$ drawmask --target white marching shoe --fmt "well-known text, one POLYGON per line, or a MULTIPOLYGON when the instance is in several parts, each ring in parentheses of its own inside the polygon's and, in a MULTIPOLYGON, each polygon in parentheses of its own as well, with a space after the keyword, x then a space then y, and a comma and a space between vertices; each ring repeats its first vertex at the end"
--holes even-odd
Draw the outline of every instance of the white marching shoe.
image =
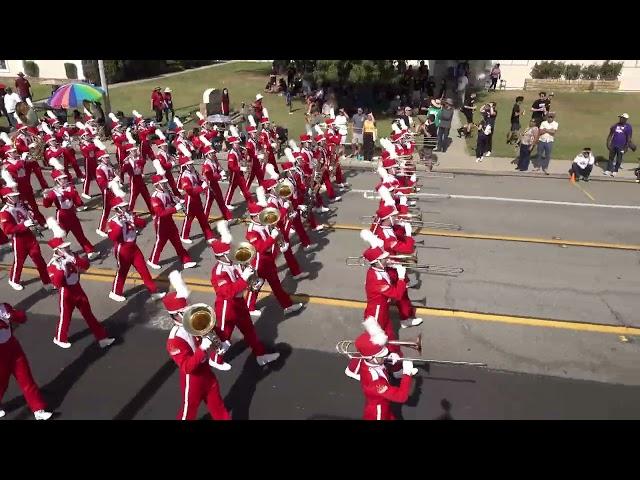
POLYGON ((340 196, 336 196, 330 201, 335 202, 337 202, 341 201, 342 197, 340 196))
POLYGON ((108 234, 99 229, 96 229, 95 231, 97 235, 101 236, 102 237, 108 237, 108 234))
POLYGON ((89 260, 92 260, 97 258, 101 255, 100 254, 99 252, 89 252, 87 256, 89 260))
POLYGON ((188 244, 192 244, 194 242, 190 239, 186 239, 182 238, 180 239, 182 243, 188 244))
POLYGON ((358 381, 360 381, 360 375, 351 371, 348 367, 345 370, 345 374, 349 377, 358 381))
POLYGON ((226 208, 230 211, 232 211, 236 209, 238 207, 231 205, 226 205, 226 208))
POLYGON ((166 294, 168 292, 159 292, 151 294, 151 298, 154 300, 158 300, 163 298, 166 294))
POLYGON ((91 200, 93 198, 90 195, 83 193, 80 195, 83 199, 87 200, 91 200))
POLYGON ((301 279, 306 278, 309 276, 309 272, 301 272, 301 273, 297 275, 292 277, 293 279, 297 280, 301 279))
POLYGON ((408 318, 410 319, 402 320, 400 322, 401 328, 411 328, 409 327, 417 326, 423 323, 423 319, 421 318, 408 318))
POLYGON ((115 338, 107 337, 109 338, 105 338, 98 341, 98 343, 101 348, 105 348, 109 346, 115 342, 115 338))
POLYGON ((0 418, 4 417, 6 414, 6 412, 4 410, 0 409, 0 418))
POLYGON ((275 353, 267 354, 262 355, 257 357, 256 358, 258 365, 263 366, 274 361, 278 359, 280 355, 280 353, 276 352, 275 353))
POLYGON ((260 310, 253 310, 249 312, 252 319, 252 320, 256 320, 259 319, 262 313, 262 311, 260 310))
POLYGON ((37 420, 47 420, 51 418, 53 412, 49 412, 44 410, 39 410, 34 412, 34 418, 37 420))
POLYGON ((21 284, 13 282, 10 279, 8 282, 11 287, 15 290, 20 291, 24 289, 24 288, 21 284))
POLYGON ((313 210, 314 212, 319 213, 324 213, 329 211, 329 208, 325 207, 315 207, 313 210))
POLYGON ((69 342, 64 342, 60 341, 55 338, 53 338, 53 343, 60 347, 60 348, 67 349, 71 347, 71 343, 69 342))
POLYGON ((161 266, 157 264, 155 264, 148 260, 146 260, 147 265, 151 268, 155 270, 157 270, 161 269, 161 266))
POLYGON ((321 231, 325 229, 325 225, 317 225, 314 230, 317 231, 321 231))
POLYGON ((197 263, 192 261, 191 262, 187 262, 183 264, 183 268, 186 269, 192 268, 197 266, 197 263))
POLYGON ((304 251, 308 251, 313 249, 317 247, 317 243, 313 243, 303 247, 303 248, 304 251))
POLYGON ((301 303, 296 303, 284 309, 284 314, 286 315, 296 312, 300 310, 305 306, 301 303))
MULTIPOLYGON (((404 374, 402 369, 399 370, 393 373, 393 377, 397 379, 401 379, 404 374)), ((413 367, 411 374, 412 376, 417 375, 418 371, 419 370, 415 367, 413 367)))
POLYGON ((109 298, 115 301, 120 302, 124 302, 126 299, 126 297, 119 295, 118 295, 112 291, 109 294, 109 298))
POLYGON ((231 365, 229 363, 225 362, 221 364, 220 364, 216 362, 212 359, 210 358, 208 362, 211 367, 222 371, 227 371, 231 369, 231 365))

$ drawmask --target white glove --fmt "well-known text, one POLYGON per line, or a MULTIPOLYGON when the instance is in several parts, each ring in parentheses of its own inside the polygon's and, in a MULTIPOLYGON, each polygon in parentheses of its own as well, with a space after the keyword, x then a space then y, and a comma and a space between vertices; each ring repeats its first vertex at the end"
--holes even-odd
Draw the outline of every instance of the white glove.
POLYGON ((297 212, 295 211, 293 211, 288 214, 288 218, 293 219, 297 216, 297 212))
POLYGON ((271 143, 271 147, 275 149, 276 147, 277 149, 277 143, 271 143))
POLYGON ((283 206, 285 209, 289 209, 290 205, 291 205, 289 201, 285 201, 283 204, 283 206))
POLYGON ((30 227, 34 225, 34 224, 33 220, 29 219, 28 219, 24 221, 24 226, 26 227, 30 227))
POLYGON ((416 174, 412 174, 410 178, 411 182, 415 183, 417 179, 417 178, 416 174))
POLYGON ((394 268, 395 268, 398 274, 399 279, 404 279, 406 275, 406 267, 403 265, 398 264, 394 264, 393 267, 394 268))
POLYGON ((306 212, 307 208, 307 206, 305 205, 299 205, 298 208, 301 212, 306 212))
POLYGON ((279 235, 279 231, 277 229, 273 229, 271 232, 270 236, 275 240, 278 236, 279 235))
POLYGON ((225 171, 221 171, 220 174, 221 180, 226 181, 227 179, 227 175, 225 171))
POLYGON ((63 141, 61 145, 63 147, 61 148, 66 148, 69 144, 66 140, 64 141, 63 141))
POLYGON ((246 281, 255 273, 255 270, 251 267, 250 266, 245 268, 241 275, 242 279, 246 281))
POLYGON ((417 369, 414 369, 412 361, 404 360, 403 360, 402 364, 403 370, 403 374, 408 375, 414 375, 417 373, 417 369))
POLYGON ((183 204, 181 203, 176 203, 175 207, 176 211, 182 211, 183 209, 183 204))
POLYGON ((261 160, 265 159, 264 158, 264 154, 262 153, 261 153, 257 155, 257 158, 261 160))
POLYGON ((395 353, 390 353, 390 355, 388 357, 389 360, 391 360, 391 364, 394 365, 399 361, 401 357, 396 353, 394 352, 395 353))
POLYGON ((407 223, 404 223, 405 235, 409 237, 413 236, 412 235, 412 226, 409 222, 405 222, 407 223))
POLYGON ((204 181, 201 183, 201 187, 204 189, 207 189, 208 187, 208 185, 206 181, 204 181))
POLYGON ((247 167, 242 166, 241 168, 240 166, 240 171, 243 172, 247 172, 247 167))
POLYGON ((201 350, 206 351, 211 347, 212 343, 212 342, 208 337, 204 337, 201 342, 200 347, 201 350))
POLYGON ((289 243, 284 242, 280 247, 280 251, 283 253, 285 253, 289 248, 289 243))
POLYGON ((408 201, 407 197, 404 195, 400 195, 399 202, 400 205, 406 206, 408 201))

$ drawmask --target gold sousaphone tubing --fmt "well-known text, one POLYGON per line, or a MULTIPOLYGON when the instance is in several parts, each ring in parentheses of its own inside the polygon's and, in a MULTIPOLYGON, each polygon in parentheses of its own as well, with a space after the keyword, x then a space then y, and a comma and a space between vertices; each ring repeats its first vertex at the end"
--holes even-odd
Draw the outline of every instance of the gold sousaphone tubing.
POLYGON ((213 310, 210 306, 204 303, 196 303, 188 307, 183 313, 182 326, 191 335, 210 339, 214 348, 221 348, 222 342, 213 329, 216 323, 213 310))
MULTIPOLYGON (((430 363, 448 365, 483 367, 488 366, 484 363, 472 362, 454 361, 418 358, 402 357, 397 361, 411 361, 415 363, 430 363)), ((336 349, 339 354, 345 355, 351 359, 368 359, 372 357, 363 356, 363 355, 353 347, 354 342, 350 340, 341 340, 336 345, 336 349)), ((392 340, 387 341, 387 345, 392 345, 405 346, 417 350, 421 355, 422 351, 422 336, 420 333, 415 342, 408 341, 392 340)), ((384 361, 390 363, 392 360, 387 356, 384 361)))
MULTIPOLYGON (((456 267, 427 264, 419 264, 416 255, 394 255, 388 257, 389 259, 388 265, 403 265, 408 270, 420 273, 432 274, 433 275, 456 276, 464 272, 463 267, 456 267)), ((345 265, 350 266, 370 267, 369 263, 363 256, 351 256, 345 258, 345 265)))

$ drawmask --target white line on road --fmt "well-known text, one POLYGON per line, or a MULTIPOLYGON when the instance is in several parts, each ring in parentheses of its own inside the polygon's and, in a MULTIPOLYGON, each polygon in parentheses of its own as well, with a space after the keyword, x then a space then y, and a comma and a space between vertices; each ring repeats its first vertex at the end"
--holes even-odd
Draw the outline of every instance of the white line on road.
MULTIPOLYGON (((416 193, 411 196, 418 196, 436 198, 472 200, 482 200, 497 201, 517 203, 522 203, 543 204, 568 206, 604 208, 619 209, 640 210, 640 206, 636 205, 626 205, 604 204, 570 202, 543 200, 515 198, 499 197, 460 195, 450 194, 421 193, 416 193)), ((375 194, 374 190, 353 189, 349 192, 368 194, 375 194)), ((374 198, 371 196, 365 196, 365 198, 374 198)), ((376 194, 375 198, 379 198, 376 194)))

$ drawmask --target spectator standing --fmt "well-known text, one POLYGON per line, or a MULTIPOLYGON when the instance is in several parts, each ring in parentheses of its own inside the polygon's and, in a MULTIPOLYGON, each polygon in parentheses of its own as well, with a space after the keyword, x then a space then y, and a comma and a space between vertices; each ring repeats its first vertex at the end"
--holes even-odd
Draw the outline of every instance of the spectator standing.
POLYGON ((466 90, 469 82, 467 75, 463 73, 462 75, 458 77, 457 89, 459 106, 461 110, 464 104, 466 90))
POLYGON ((457 130, 458 134, 458 138, 461 138, 463 133, 465 136, 465 138, 470 136, 473 123, 473 113, 477 107, 475 106, 476 98, 476 93, 470 93, 466 98, 462 105, 461 111, 464 115, 466 120, 466 124, 457 130))
POLYGON ((334 126, 340 136, 340 144, 337 150, 337 157, 340 158, 343 156, 346 156, 345 146, 347 138, 348 132, 348 125, 349 117, 345 110, 342 107, 338 112, 338 113, 335 117, 334 126))
POLYGON ((581 176, 585 182, 589 182, 589 177, 595 163, 595 158, 592 153, 590 147, 585 147, 581 153, 575 157, 570 169, 569 174, 574 181, 579 181, 581 176))
POLYGON ((517 140, 519 136, 519 132, 521 127, 520 122, 520 117, 523 113, 521 106, 520 106, 524 99, 523 95, 515 98, 515 103, 512 108, 510 123, 511 123, 510 131, 507 135, 507 139, 506 143, 510 145, 514 144, 517 140))
POLYGON ((496 89, 497 83, 498 81, 501 77, 500 64, 496 63, 490 72, 490 75, 491 83, 488 90, 490 91, 491 90, 495 91, 496 89))
POLYGON ((547 119, 540 124, 540 134, 537 153, 537 157, 538 166, 534 169, 537 171, 542 170, 546 175, 550 175, 547 170, 550 162, 552 149, 558 127, 558 122, 555 121, 555 113, 550 111, 547 115, 547 119))
POLYGON ((435 81, 433 76, 429 76, 429 77, 426 84, 426 88, 427 96, 431 98, 435 97, 434 96, 435 88, 436 86, 435 81))
POLYGON ((359 107, 356 114, 351 117, 352 131, 352 156, 355 156, 357 160, 362 160, 361 150, 363 142, 363 128, 366 118, 361 107, 359 107))
POLYGON ((166 87, 163 93, 164 105, 164 112, 166 119, 167 125, 175 117, 175 113, 172 96, 172 91, 170 87, 166 87), (169 117, 169 113, 171 113, 171 120, 169 117))
POLYGON ((155 119, 156 123, 160 123, 162 121, 164 108, 164 98, 160 87, 155 87, 151 95, 151 107, 155 114, 155 119))
POLYGON ((488 134, 487 140, 486 151, 485 156, 489 157, 491 155, 492 147, 492 143, 493 133, 495 129, 495 124, 497 116, 497 106, 496 102, 491 102, 482 106, 481 112, 485 120, 491 127, 491 132, 492 133, 488 134))
POLYGON ((492 135, 492 128, 489 121, 485 118, 483 118, 478 125, 478 133, 476 149, 476 163, 482 162, 486 152, 487 150, 487 144, 489 136, 492 135))
POLYGON ((375 120, 372 114, 368 113, 363 125, 363 152, 365 161, 373 161, 373 154, 375 138, 376 130, 375 124, 375 120))
POLYGON ((627 121, 629 117, 628 113, 624 113, 619 116, 618 122, 611 127, 606 143, 609 151, 609 159, 607 169, 604 173, 605 175, 615 177, 622 163, 624 154, 631 145, 635 149, 631 142, 632 136, 632 127, 627 121))
POLYGON ((15 128, 16 124, 15 111, 16 113, 16 105, 22 101, 21 97, 17 94, 10 88, 6 88, 6 93, 4 97, 4 105, 8 120, 9 120, 10 127, 15 128))
POLYGON ((539 92, 539 99, 535 100, 532 105, 531 109, 532 115, 532 119, 536 120, 536 125, 539 127, 550 109, 550 99, 548 99, 545 92, 539 92))
POLYGON ((15 85, 18 95, 21 97, 22 101, 26 101, 27 98, 32 99, 31 86, 30 82, 25 78, 25 74, 21 71, 15 81, 15 85))
POLYGON ((443 78, 441 81, 439 95, 438 93, 438 98, 443 99, 445 96, 447 92, 447 82, 446 78, 443 78))
POLYGON ((440 117, 442 110, 442 103, 440 99, 436 99, 431 101, 431 106, 427 112, 427 115, 433 114, 434 116, 434 121, 437 129, 438 126, 439 128, 440 121, 440 117))
POLYGON ((440 122, 437 133, 437 147, 435 151, 447 152, 449 144, 449 134, 454 113, 453 102, 449 97, 444 101, 444 105, 440 115, 440 122))
POLYGON ((288 88, 292 88, 293 86, 294 81, 296 73, 296 69, 295 65, 293 61, 291 61, 288 67, 287 72, 287 84, 288 88))
POLYGON ((538 142, 539 130, 534 119, 531 119, 528 126, 522 134, 520 138, 520 146, 519 155, 516 170, 523 171, 528 171, 531 153, 538 142))
POLYGON ((418 72, 419 86, 421 94, 425 93, 427 83, 429 76, 429 69, 424 60, 421 60, 419 64, 418 72))
MULTIPOLYGON (((6 85, 0 83, 0 116, 4 115, 9 121, 9 119, 4 103, 4 97, 6 94, 6 85)), ((11 123, 8 124, 11 125, 11 123)))
POLYGON ((229 92, 228 88, 223 88, 221 96, 221 107, 222 115, 226 116, 230 115, 230 99, 229 92))

